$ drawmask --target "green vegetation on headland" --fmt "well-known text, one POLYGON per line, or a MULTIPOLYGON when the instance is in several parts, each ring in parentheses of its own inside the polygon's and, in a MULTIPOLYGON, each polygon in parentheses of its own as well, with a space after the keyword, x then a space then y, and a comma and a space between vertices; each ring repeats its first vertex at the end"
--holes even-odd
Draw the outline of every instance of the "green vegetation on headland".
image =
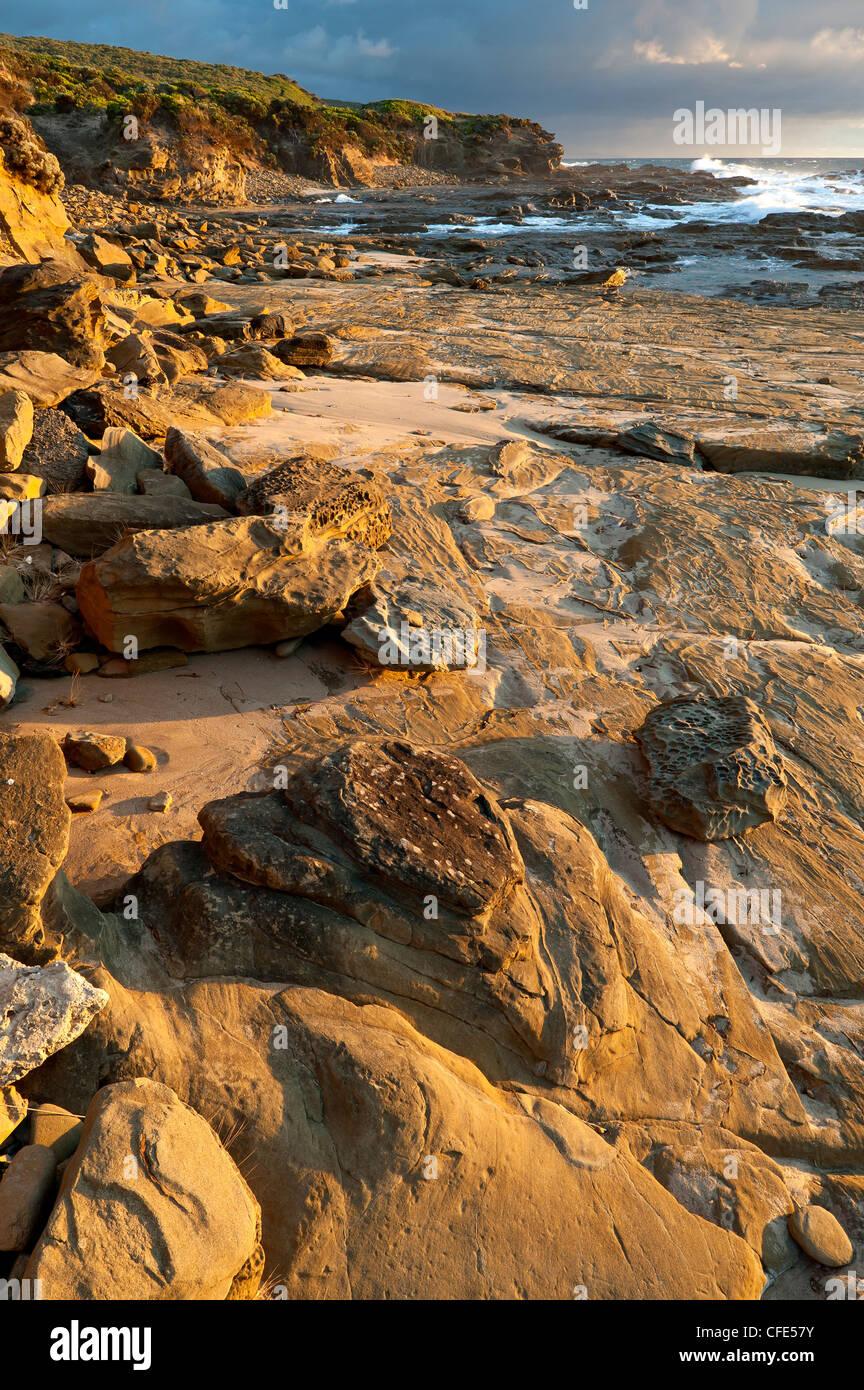
POLYGON ((287 140, 301 140, 311 158, 325 159, 351 143, 367 156, 411 161, 429 116, 435 116, 441 131, 471 149, 499 132, 520 129, 550 144, 552 139, 534 122, 502 115, 452 113, 407 100, 389 99, 365 104, 320 99, 283 74, 268 75, 237 67, 173 58, 104 45, 0 34, 0 100, 36 115, 53 111, 103 111, 107 123, 121 123, 130 113, 147 120, 163 117, 176 126, 181 135, 203 131, 216 135, 238 152, 254 153, 263 164, 278 163, 273 151, 287 140))

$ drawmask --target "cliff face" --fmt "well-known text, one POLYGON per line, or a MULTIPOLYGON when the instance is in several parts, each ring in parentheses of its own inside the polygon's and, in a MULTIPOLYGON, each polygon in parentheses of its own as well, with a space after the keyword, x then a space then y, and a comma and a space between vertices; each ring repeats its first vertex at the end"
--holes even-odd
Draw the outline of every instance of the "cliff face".
POLYGON ((95 49, 89 45, 0 36, 0 56, 15 93, 15 104, 21 106, 71 182, 134 190, 146 198, 180 198, 195 202, 242 203, 246 197, 246 171, 265 169, 342 187, 392 181, 393 169, 404 171, 401 181, 410 184, 413 171, 422 169, 421 182, 436 174, 469 180, 504 174, 543 174, 559 166, 562 151, 550 133, 531 121, 503 115, 476 116, 445 111, 398 99, 365 104, 323 101, 282 75, 271 77, 238 69, 177 61, 120 49, 95 49))
POLYGON ((126 124, 107 120, 101 112, 73 110, 36 113, 33 117, 33 125, 60 163, 69 182, 137 193, 144 199, 174 198, 203 203, 243 203, 246 195, 246 165, 222 134, 201 128, 185 131, 165 114, 146 121, 137 121, 132 138, 126 138, 126 124))
POLYGON ((63 185, 63 177, 57 159, 46 151, 27 122, 10 112, 0 114, 0 260, 23 260, 37 262, 43 257, 54 255, 62 243, 68 220, 57 196, 63 185))

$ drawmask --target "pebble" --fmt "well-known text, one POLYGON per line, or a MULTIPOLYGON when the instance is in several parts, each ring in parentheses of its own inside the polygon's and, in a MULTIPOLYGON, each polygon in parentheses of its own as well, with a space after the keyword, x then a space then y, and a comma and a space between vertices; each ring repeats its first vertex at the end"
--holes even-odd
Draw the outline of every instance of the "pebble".
POLYGON ((173 799, 170 793, 166 792, 160 792, 148 801, 148 809, 153 812, 166 813, 170 810, 173 804, 173 799))
POLYGON ((148 773, 154 771, 157 765, 156 755, 149 749, 141 745, 127 744, 125 755, 123 760, 127 768, 136 773, 148 773))
POLYGON ((101 790, 94 790, 77 794, 73 794, 66 797, 66 805, 74 812, 93 812, 98 809, 105 792, 101 790))

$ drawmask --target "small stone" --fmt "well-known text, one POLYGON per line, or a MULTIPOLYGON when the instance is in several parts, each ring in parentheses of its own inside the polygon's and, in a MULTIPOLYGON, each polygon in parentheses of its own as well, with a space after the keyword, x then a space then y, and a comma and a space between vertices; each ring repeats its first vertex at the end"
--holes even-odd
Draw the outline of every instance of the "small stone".
POLYGON ((853 1245, 835 1216, 825 1208, 813 1206, 797 1209, 789 1219, 789 1231, 795 1241, 808 1256, 826 1267, 838 1268, 849 1264, 853 1258, 853 1245))
POLYGON ((98 697, 101 703, 108 703, 112 702, 114 698, 112 694, 105 694, 98 697))
POLYGON ((104 795, 103 790, 94 790, 77 794, 72 794, 66 797, 66 804, 71 811, 84 813, 89 812, 95 812, 99 807, 104 795))
POLYGON ((274 648, 274 654, 280 658, 287 658, 294 654, 303 641, 303 638, 293 638, 279 643, 274 648))
POLYGON ((157 760, 155 754, 144 746, 127 743, 126 751, 123 761, 130 770, 137 773, 148 773, 154 771, 157 765, 157 760))
POLYGON ((0 1187, 0 1251, 15 1252, 27 1250, 32 1246, 46 1216, 55 1178, 57 1161, 51 1149, 38 1144, 31 1144, 20 1149, 11 1160, 0 1187))
POLYGON ((170 810, 173 804, 173 799, 170 793, 164 791, 157 794, 148 801, 148 808, 151 812, 166 813, 170 810))
POLYGON ((124 738, 90 732, 75 735, 68 732, 63 742, 63 751, 68 761, 92 773, 117 764, 123 759, 126 751, 126 742, 124 738))

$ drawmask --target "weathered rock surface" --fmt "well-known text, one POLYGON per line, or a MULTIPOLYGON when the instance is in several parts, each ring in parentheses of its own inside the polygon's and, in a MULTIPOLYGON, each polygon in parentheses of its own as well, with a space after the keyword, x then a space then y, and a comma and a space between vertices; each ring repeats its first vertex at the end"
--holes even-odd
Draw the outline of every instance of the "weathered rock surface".
POLYGON ((789 1220, 789 1230, 796 1242, 808 1256, 822 1264, 834 1268, 843 1267, 852 1261, 854 1252, 852 1244, 836 1217, 827 1209, 812 1205, 802 1209, 798 1207, 789 1220))
POLYGON ((204 1119, 180 1101, 171 1088, 140 1078, 101 1089, 88 1111, 79 1145, 65 1173, 59 1198, 27 1267, 27 1278, 41 1280, 45 1299, 222 1300, 231 1297, 232 1284, 242 1273, 245 1298, 255 1297, 258 1279, 248 1279, 247 1264, 257 1263, 260 1223, 259 1206, 236 1166, 204 1119))
POLYGON ((85 1030, 97 1012, 108 1004, 108 995, 59 960, 43 967, 29 967, 20 964, 7 955, 0 953, 0 1086, 8 1086, 19 1081, 60 1049, 67 1046, 85 1030))
POLYGON ((87 471, 95 491, 131 494, 137 491, 137 478, 139 473, 148 469, 162 469, 162 456, 143 442, 133 431, 124 428, 108 427, 103 434, 101 451, 88 460, 87 471))
POLYGON ((53 284, 16 297, 14 311, 0 327, 0 352, 25 349, 55 352, 77 367, 100 369, 104 361, 104 348, 107 343, 107 323, 99 285, 90 277, 79 277, 60 284, 53 284))
POLYGON ((370 592, 357 595, 352 603, 352 613, 359 609, 342 631, 343 638, 360 652, 365 659, 382 667, 418 671, 475 669, 484 657, 483 638, 476 609, 460 595, 425 581, 406 578, 389 582, 378 578, 370 592))
POLYGON ((0 248, 15 257, 34 263, 62 248, 69 222, 57 195, 62 187, 63 177, 56 159, 48 153, 28 122, 7 110, 0 117, 0 248))
POLYGON ((669 827, 698 840, 711 841, 736 836, 778 817, 786 801, 786 776, 767 725, 753 701, 736 697, 721 699, 680 696, 653 709, 635 735, 651 767, 649 797, 653 808, 669 827))
POLYGON ((25 450, 31 439, 33 428, 33 406, 30 398, 25 392, 18 390, 0 392, 0 471, 12 471, 19 467, 25 450))
POLYGON ((51 493, 78 490, 84 486, 89 452, 88 440, 63 411, 54 409, 39 409, 34 413, 32 435, 21 459, 21 469, 45 480, 51 493))
POLYGON ((132 496, 110 491, 96 494, 66 495, 49 498, 43 503, 42 524, 44 538, 70 555, 88 558, 107 550, 125 535, 142 531, 179 529, 226 519, 229 514, 221 507, 168 493, 132 496))
POLYGON ((94 369, 74 365, 58 354, 39 350, 0 351, 0 391, 21 390, 29 396, 34 405, 47 407, 58 405, 74 392, 86 388, 95 380, 97 373, 94 369))
POLYGON ((331 620, 356 590, 371 579, 378 568, 373 553, 359 543, 336 536, 311 539, 301 526, 282 527, 265 518, 236 518, 230 521, 198 525, 184 532, 154 531, 128 536, 83 568, 76 592, 82 616, 97 639, 111 651, 121 652, 129 635, 136 637, 140 651, 155 646, 173 646, 185 651, 218 651, 260 643, 273 643, 312 632, 331 620))
POLYGON ((279 526, 301 525, 310 536, 329 534, 349 537, 378 550, 392 534, 392 520, 384 491, 379 480, 341 468, 318 457, 303 454, 292 458, 255 480, 233 500, 239 514, 270 516, 279 526))
POLYGON ((41 931, 39 908, 48 887, 66 854, 70 819, 62 797, 66 771, 60 747, 47 733, 0 736, 0 911, 0 947, 13 949, 37 937, 41 931))

